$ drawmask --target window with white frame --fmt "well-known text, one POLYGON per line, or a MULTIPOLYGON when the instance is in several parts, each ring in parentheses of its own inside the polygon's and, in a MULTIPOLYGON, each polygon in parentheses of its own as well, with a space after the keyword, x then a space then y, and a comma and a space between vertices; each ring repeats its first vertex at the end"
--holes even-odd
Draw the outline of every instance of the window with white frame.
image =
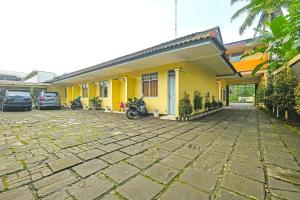
POLYGON ((151 73, 153 74, 148 74, 142 75, 142 91, 144 96, 147 97, 157 97, 158 95, 158 73, 151 73))
POLYGON ((83 98, 87 98, 88 96, 88 86, 85 82, 83 85, 82 83, 82 96, 83 98))
POLYGON ((99 81, 99 96, 102 97, 108 97, 108 81, 99 81))

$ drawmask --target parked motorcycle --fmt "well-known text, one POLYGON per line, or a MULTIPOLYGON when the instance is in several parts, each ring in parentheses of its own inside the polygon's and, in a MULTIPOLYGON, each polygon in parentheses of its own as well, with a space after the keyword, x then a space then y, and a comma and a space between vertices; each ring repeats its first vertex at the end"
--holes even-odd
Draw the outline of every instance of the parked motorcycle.
POLYGON ((145 102, 144 103, 143 98, 141 98, 134 101, 126 103, 126 114, 128 119, 135 119, 142 116, 148 116, 148 113, 145 102))
POLYGON ((72 101, 71 102, 71 109, 74 110, 78 109, 82 109, 83 107, 81 100, 81 97, 80 96, 78 97, 72 101))

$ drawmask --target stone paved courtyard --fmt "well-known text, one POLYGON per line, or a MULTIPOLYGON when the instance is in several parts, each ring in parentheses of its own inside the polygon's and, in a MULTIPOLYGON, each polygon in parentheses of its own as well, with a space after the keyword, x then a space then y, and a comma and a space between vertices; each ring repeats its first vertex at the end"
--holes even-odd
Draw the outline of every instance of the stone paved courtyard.
POLYGON ((89 111, 72 111, 66 110, 54 111, 10 112, 0 112, 0 200, 61 199, 76 199, 81 200, 98 199, 115 200, 119 199, 142 200, 158 199, 167 200, 194 200, 211 199, 240 200, 255 199, 300 199, 300 140, 299 131, 272 119, 269 115, 250 106, 235 106, 197 121, 181 123, 151 118, 146 118, 135 121, 127 120, 124 115, 89 111))

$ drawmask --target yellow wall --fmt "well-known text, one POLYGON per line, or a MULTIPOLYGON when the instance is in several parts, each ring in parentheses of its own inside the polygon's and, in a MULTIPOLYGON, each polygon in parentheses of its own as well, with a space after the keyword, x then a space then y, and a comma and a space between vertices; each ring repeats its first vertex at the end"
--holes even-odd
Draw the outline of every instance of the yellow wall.
MULTIPOLYGON (((186 90, 190 96, 191 101, 193 101, 193 95, 195 90, 199 90, 203 98, 203 104, 204 102, 204 97, 208 91, 211 98, 214 94, 216 100, 219 100, 219 88, 216 76, 189 62, 179 62, 160 66, 158 66, 147 69, 119 75, 114 77, 109 77, 101 79, 97 79, 90 83, 88 83, 89 98, 82 98, 83 104, 87 107, 89 107, 89 99, 95 96, 99 96, 99 81, 108 80, 108 97, 102 98, 102 108, 108 106, 115 111, 119 110, 120 102, 126 103, 128 98, 136 97, 140 98, 142 94, 142 74, 158 73, 158 97, 143 97, 150 113, 156 108, 162 114, 168 114, 168 74, 169 70, 175 70, 176 74, 176 112, 178 116, 178 102, 183 96, 186 90)), ((70 101, 82 94, 81 88, 82 82, 78 83, 74 83, 72 87, 68 87, 68 96, 67 101, 70 101)))
POLYGON ((63 105, 67 103, 67 98, 65 96, 65 87, 60 85, 52 85, 47 87, 47 91, 52 92, 58 92, 59 95, 61 100, 61 104, 63 105))
POLYGON ((205 102, 205 97, 208 91, 210 94, 210 101, 212 101, 212 96, 215 96, 215 100, 218 101, 219 99, 219 88, 216 76, 204 70, 198 66, 194 65, 191 63, 186 62, 181 68, 179 78, 180 76, 179 85, 179 99, 183 98, 185 90, 189 95, 192 103, 193 101, 194 90, 199 90, 203 99, 203 106, 205 102))

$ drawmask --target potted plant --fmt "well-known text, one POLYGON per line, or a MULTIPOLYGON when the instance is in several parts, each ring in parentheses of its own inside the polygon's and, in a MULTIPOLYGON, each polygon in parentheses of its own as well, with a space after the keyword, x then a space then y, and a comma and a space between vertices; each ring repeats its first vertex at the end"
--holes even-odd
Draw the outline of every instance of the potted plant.
POLYGON ((223 102, 220 100, 218 103, 218 107, 221 108, 223 107, 223 102))
POLYGON ((183 118, 184 121, 187 120, 188 116, 192 113, 193 109, 191 102, 189 98, 189 96, 185 91, 184 96, 179 102, 179 114, 181 119, 183 118))
POLYGON ((97 97, 93 97, 93 98, 89 100, 91 102, 92 106, 92 110, 97 110, 101 108, 101 105, 102 101, 99 97, 98 95, 97 97))
POLYGON ((195 112, 199 112, 199 109, 200 111, 203 107, 202 98, 201 94, 199 90, 195 90, 197 91, 194 91, 194 108, 195 112))
POLYGON ((208 111, 210 110, 212 106, 210 102, 210 93, 208 92, 205 97, 205 110, 208 111))
POLYGON ((212 96, 212 108, 214 109, 218 108, 218 103, 216 101, 214 96, 212 96))

